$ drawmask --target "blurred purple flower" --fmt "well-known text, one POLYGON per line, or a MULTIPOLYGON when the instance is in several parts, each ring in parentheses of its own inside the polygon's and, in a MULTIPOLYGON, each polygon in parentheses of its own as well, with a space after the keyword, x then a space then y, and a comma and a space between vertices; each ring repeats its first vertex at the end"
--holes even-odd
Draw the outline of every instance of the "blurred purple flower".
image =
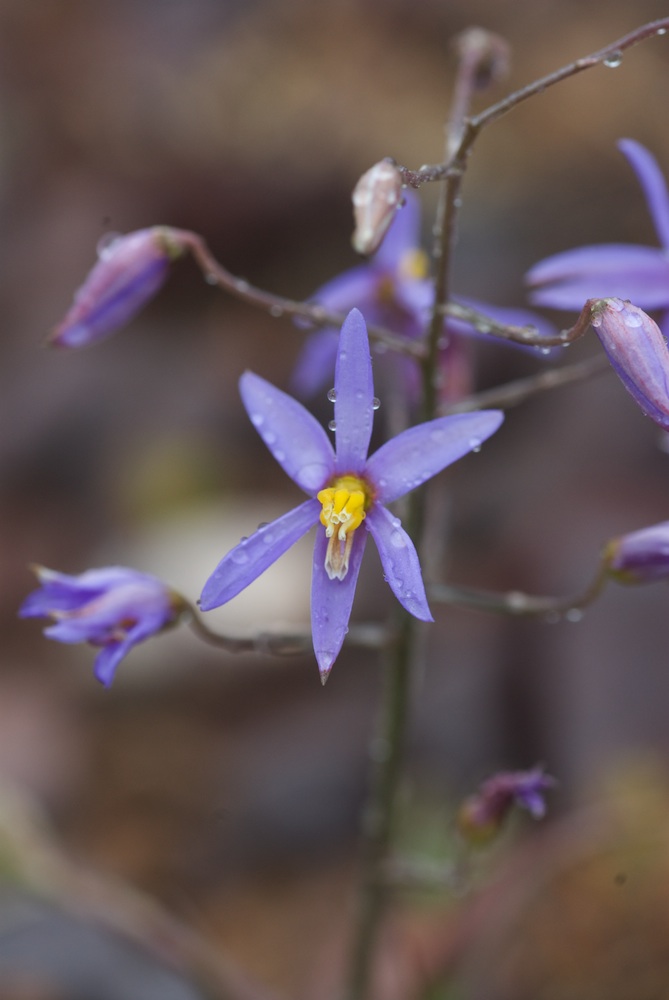
POLYGON ((600 340, 613 367, 623 383, 644 413, 665 429, 669 431, 669 349, 660 328, 641 308, 617 298, 590 301, 591 315, 591 324, 600 340))
POLYGON ((555 779, 545 773, 542 767, 536 767, 528 771, 500 772, 484 782, 476 794, 468 798, 463 804, 458 813, 458 825, 462 833, 469 839, 475 842, 484 842, 496 834, 513 806, 517 805, 528 811, 534 819, 542 819, 546 811, 545 792, 555 786, 555 779))
POLYGON ((19 617, 50 617, 56 622, 44 630, 45 636, 64 643, 87 642, 101 649, 95 660, 94 674, 103 685, 110 686, 119 663, 135 645, 174 623, 187 606, 181 597, 156 578, 126 567, 111 567, 89 570, 78 576, 67 575, 42 567, 35 567, 41 587, 28 596, 19 610, 19 617))
MULTIPOLYGON (((434 285, 429 276, 429 258, 420 247, 420 203, 414 194, 406 192, 404 206, 397 210, 383 243, 370 260, 343 273, 321 287, 311 298, 329 311, 344 313, 358 307, 369 323, 382 326, 410 339, 417 339, 424 334, 434 296, 434 285)), ((332 383, 339 332, 330 326, 311 334, 306 340, 293 373, 292 384, 297 395, 309 397, 332 383)), ((442 375, 442 400, 453 401, 470 392, 472 382, 471 361, 466 338, 470 336, 486 337, 468 323, 449 319, 445 324, 440 360, 442 375)), ((458 302, 476 309, 496 321, 519 326, 533 325, 548 335, 556 333, 552 324, 528 311, 491 306, 459 297, 458 302)), ((409 393, 414 393, 418 385, 418 367, 412 359, 394 354, 388 359, 401 368, 401 380, 409 393)))
MULTIPOLYGON (((530 299, 535 304, 559 309, 580 311, 587 299, 615 297, 632 300, 636 305, 646 310, 669 309, 669 194, 665 180, 655 158, 639 143, 630 139, 620 139, 617 145, 632 167, 642 188, 661 248, 629 244, 604 244, 585 246, 549 257, 534 265, 526 275, 526 281, 532 288, 530 299)), ((669 333, 669 312, 665 312, 660 323, 665 334, 669 333)))
POLYGON ((47 341, 55 346, 73 348, 85 346, 109 335, 130 321, 159 290, 167 278, 170 263, 181 255, 186 248, 183 238, 186 234, 171 228, 158 226, 115 237, 108 241, 103 241, 99 249, 99 259, 75 294, 74 303, 59 326, 50 335, 47 341))
POLYGON ((616 538, 608 542, 604 549, 603 560, 607 572, 619 582, 632 584, 649 583, 669 578, 669 522, 662 522, 616 538))
POLYGON ((400 522, 385 506, 415 488, 479 445, 497 429, 504 418, 500 412, 490 411, 444 417, 407 429, 367 458, 374 413, 373 381, 368 337, 364 318, 353 309, 342 327, 336 363, 334 400, 336 453, 321 425, 299 402, 251 372, 242 375, 239 390, 250 418, 277 462, 310 499, 242 541, 225 556, 204 586, 200 606, 204 612, 220 606, 242 591, 312 527, 320 523, 314 550, 311 599, 312 639, 321 677, 324 682, 341 648, 347 630, 356 583, 368 533, 372 535, 380 555, 385 578, 404 609, 421 620, 432 620, 426 597, 417 552, 400 522))

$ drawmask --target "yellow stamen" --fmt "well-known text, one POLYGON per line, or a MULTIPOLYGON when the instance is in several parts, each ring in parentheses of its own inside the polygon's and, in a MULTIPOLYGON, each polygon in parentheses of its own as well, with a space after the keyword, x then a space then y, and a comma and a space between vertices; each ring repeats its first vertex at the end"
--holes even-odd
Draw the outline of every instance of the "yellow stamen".
POLYGON ((427 278, 429 274, 429 259, 425 251, 418 249, 413 249, 406 252, 401 258, 398 269, 402 278, 419 280, 427 278))
POLYGON ((355 476, 342 476, 335 480, 331 486, 321 490, 316 497, 322 505, 320 520, 326 530, 326 536, 329 540, 325 560, 325 569, 330 579, 344 579, 348 571, 350 553, 355 530, 359 527, 366 515, 366 509, 371 501, 366 484, 355 476))

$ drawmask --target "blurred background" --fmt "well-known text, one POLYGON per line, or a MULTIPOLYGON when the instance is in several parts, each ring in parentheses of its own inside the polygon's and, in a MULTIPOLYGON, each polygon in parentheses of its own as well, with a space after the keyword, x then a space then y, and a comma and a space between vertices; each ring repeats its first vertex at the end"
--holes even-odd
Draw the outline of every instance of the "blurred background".
MULTIPOLYGON (((285 387, 305 335, 287 320, 269 318, 207 286, 192 261, 179 262, 159 298, 115 337, 80 353, 45 350, 43 338, 65 313, 103 235, 163 223, 198 231, 228 269, 260 286, 299 300, 357 261, 351 247, 350 191, 363 171, 386 154, 411 167, 440 160, 454 67, 451 38, 472 23, 502 34, 512 50, 509 78, 483 99, 491 101, 667 12, 661 2, 613 0, 341 0, 336 4, 282 0, 5 0, 0 6, 0 738, 0 844, 8 885, 0 915, 0 997, 167 998, 228 995, 223 987, 195 981, 191 947, 148 932, 136 897, 109 900, 120 884, 143 891, 199 934, 208 947, 285 997, 333 997, 345 950, 360 812, 368 778, 367 749, 379 702, 381 666, 374 654, 345 649, 323 691, 312 656, 280 659, 223 656, 183 630, 134 651, 107 692, 92 677, 93 650, 49 644, 36 623, 16 620, 16 610, 34 584, 29 563, 77 573, 91 566, 127 564, 159 576, 194 600, 218 560, 239 537, 294 505, 297 493, 265 450, 240 405, 236 381, 247 367, 285 387), (79 884, 85 871, 98 872, 100 896, 79 884)), ((611 587, 581 621, 548 625, 441 607, 427 636, 427 663, 414 692, 408 754, 406 843, 439 859, 453 857, 452 815, 459 801, 494 770, 544 764, 560 780, 544 827, 522 830, 473 864, 475 892, 403 899, 382 971, 385 998, 416 996, 426 975, 443 998, 649 998, 666 996, 669 973, 667 870, 668 597, 665 586, 629 590, 611 587)), ((453 545, 439 575, 460 584, 558 595, 578 592, 588 581, 606 539, 668 518, 668 445, 611 374, 534 399, 510 412, 502 433, 444 477, 443 503, 453 545)), ((523 305, 523 274, 538 258, 588 242, 657 242, 638 185, 614 142, 625 135, 645 143, 669 172, 668 42, 655 38, 629 51, 618 69, 596 68, 544 93, 488 129, 476 147, 464 186, 456 271, 457 292, 501 305, 523 305)), ((308 622, 310 544, 307 539, 213 621, 236 632, 308 622)), ((475 360, 481 388, 539 370, 545 360, 479 342, 475 360)), ((369 551, 353 611, 357 621, 383 620, 393 600, 369 551)), ((437 191, 421 190, 426 245, 437 191)), ((558 363, 597 353, 589 337, 558 363)), ((330 406, 323 397, 313 408, 327 423, 330 406)))

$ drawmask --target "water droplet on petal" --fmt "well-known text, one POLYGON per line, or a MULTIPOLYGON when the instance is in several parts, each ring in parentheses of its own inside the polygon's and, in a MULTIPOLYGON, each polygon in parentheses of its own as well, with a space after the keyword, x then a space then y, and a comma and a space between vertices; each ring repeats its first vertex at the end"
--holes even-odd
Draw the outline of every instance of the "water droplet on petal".
POLYGON ((284 309, 279 305, 272 305, 269 311, 271 316, 278 318, 284 315, 284 309))
POLYGON ((377 410, 379 409, 381 404, 379 399, 377 397, 373 397, 372 402, 372 409, 376 411, 377 410))
POLYGON ((281 450, 276 449, 273 453, 275 458, 278 462, 282 462, 284 461, 286 457, 285 453, 281 450))
POLYGON ((336 430, 336 422, 334 419, 329 421, 328 426, 329 430, 333 432, 336 430))
POLYGON ((327 395, 327 399, 332 403, 336 402, 337 395, 336 390, 333 386, 328 392, 327 395))
POLYGON ((623 58, 623 54, 620 50, 616 50, 606 57, 603 61, 604 66, 608 68, 616 68, 620 66, 622 62, 623 58))
POLYGON ((214 285, 218 285, 218 277, 216 273, 212 272, 207 272, 204 277, 207 284, 214 285))
POLYGON ((96 251, 98 256, 101 260, 109 257, 113 252, 115 245, 121 237, 121 234, 117 232, 110 232, 103 235, 97 243, 96 251))
POLYGON ((481 448, 481 439, 473 437, 469 441, 469 446, 473 452, 480 452, 481 448))
POLYGON ((635 313, 627 313, 624 317, 624 321, 626 326, 632 328, 637 328, 641 326, 643 321, 639 315, 635 313))
POLYGON ((264 422, 264 415, 257 413, 253 413, 250 417, 252 424, 256 427, 260 427, 264 422))
POLYGON ((656 34, 658 36, 662 36, 666 34, 667 33, 667 29, 662 27, 657 29, 656 34))
POLYGON ((247 563, 249 559, 248 553, 241 548, 236 548, 230 553, 230 557, 231 561, 239 565, 247 563))
POLYGON ((273 444, 276 440, 276 434, 271 431, 266 431, 263 435, 263 439, 266 444, 269 445, 273 444))
POLYGON ((404 548, 406 544, 405 537, 401 532, 397 530, 392 530, 390 537, 390 543, 396 548, 404 548))

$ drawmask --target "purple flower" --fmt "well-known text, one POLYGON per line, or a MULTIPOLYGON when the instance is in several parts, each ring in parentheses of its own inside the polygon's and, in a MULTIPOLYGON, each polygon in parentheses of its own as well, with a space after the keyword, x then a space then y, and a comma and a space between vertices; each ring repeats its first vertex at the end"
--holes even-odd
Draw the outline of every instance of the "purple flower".
POLYGON ((117 237, 104 244, 99 251, 99 259, 75 295, 74 303, 59 326, 52 332, 48 339, 51 344, 64 347, 82 347, 105 337, 131 320, 162 286, 167 277, 170 263, 181 255, 186 248, 181 231, 165 227, 153 227, 117 237))
POLYGON ((497 832, 513 806, 516 805, 527 810, 534 819, 542 819, 546 813, 545 792, 555 786, 555 779, 545 773, 542 767, 536 767, 528 771, 501 772, 491 777, 481 785, 477 793, 466 800, 461 807, 458 814, 458 825, 462 833, 469 839, 475 842, 483 842, 490 839, 497 832))
POLYGON ((623 383, 645 414, 665 429, 669 429, 669 349, 662 333, 656 323, 641 309, 636 306, 617 298, 590 301, 591 315, 591 324, 599 338, 613 367, 623 383))
MULTIPOLYGON (((324 285, 313 295, 313 300, 333 312, 347 313, 352 307, 361 310, 369 323, 381 326, 415 340, 424 335, 434 297, 434 287, 429 275, 429 259, 420 246, 420 206, 417 196, 407 191, 404 206, 397 210, 383 243, 370 260, 345 272, 324 285)), ((325 386, 331 385, 338 343, 338 331, 330 327, 312 333, 307 339, 297 362, 292 381, 294 390, 301 396, 310 397, 325 386)), ((445 324, 443 345, 440 355, 442 374, 442 397, 444 401, 460 398, 470 391, 472 378, 466 337, 478 334, 470 324, 449 319, 445 324)), ((457 301, 472 307, 500 322, 515 325, 534 325, 547 334, 556 332, 551 324, 528 311, 495 307, 461 298, 457 301)), ((400 368, 400 378, 409 394, 418 388, 418 368, 411 358, 394 355, 387 359, 400 368)))
POLYGON ((342 327, 335 371, 335 452, 327 435, 315 418, 296 400, 249 371, 240 379, 240 392, 250 418, 277 462, 310 499, 242 541, 224 557, 205 585, 199 605, 205 612, 228 602, 249 584, 312 527, 318 525, 314 554, 311 599, 312 638, 321 677, 325 681, 342 645, 348 624, 358 574, 368 533, 372 536, 380 555, 385 578, 402 606, 418 619, 432 621, 415 547, 399 521, 385 506, 421 484, 488 438, 501 425, 503 414, 491 411, 444 417, 407 429, 367 458, 374 413, 372 369, 366 325, 360 312, 352 310, 342 327))
POLYGON ((158 579, 126 567, 109 567, 91 570, 77 576, 71 576, 40 567, 35 568, 41 587, 28 596, 19 610, 20 617, 51 617, 55 622, 44 630, 45 636, 64 643, 87 642, 96 647, 102 647, 95 660, 95 675, 102 684, 110 686, 119 663, 135 645, 174 623, 187 606, 184 600, 158 579))
MULTIPOLYGON (((558 309, 580 311, 588 298, 616 297, 631 300, 644 310, 669 309, 669 194, 664 178, 654 157, 640 144, 630 139, 621 139, 617 146, 625 156, 636 174, 643 191, 661 248, 627 244, 602 244, 582 247, 552 256, 537 263, 525 276, 532 290, 530 297, 533 303, 558 309)), ((660 321, 665 334, 669 333, 669 311, 660 321)))
POLYGON ((609 575, 622 583, 634 584, 655 582, 669 577, 669 522, 663 522, 629 533, 609 541, 605 547, 603 555, 603 562, 609 575))

